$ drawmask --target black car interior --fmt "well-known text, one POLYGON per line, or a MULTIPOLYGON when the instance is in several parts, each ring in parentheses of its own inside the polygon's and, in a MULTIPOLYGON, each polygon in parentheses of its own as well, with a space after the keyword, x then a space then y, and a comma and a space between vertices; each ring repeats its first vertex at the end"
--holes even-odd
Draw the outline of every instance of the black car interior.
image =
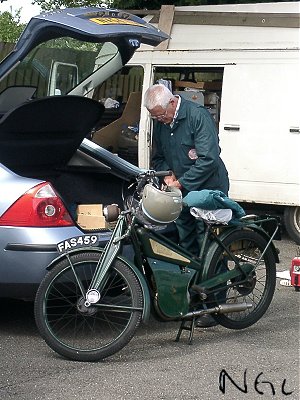
POLYGON ((43 177, 55 173, 60 168, 66 166, 84 138, 88 136, 92 130, 96 126, 104 111, 104 106, 95 100, 78 96, 53 96, 29 101, 10 109, 0 120, 0 162, 13 171, 23 176, 36 178, 39 174, 43 177))
POLYGON ((121 186, 122 179, 110 173, 110 168, 95 160, 89 165, 79 164, 75 165, 69 162, 78 153, 78 149, 83 139, 90 136, 92 131, 97 128, 100 119, 104 111, 104 106, 97 101, 79 96, 65 95, 67 96, 54 96, 27 101, 9 110, 0 120, 0 162, 12 171, 21 176, 50 181, 65 203, 73 207, 77 204, 86 203, 110 203, 121 199, 121 186))
POLYGON ((0 118, 7 112, 11 109, 29 100, 33 99, 37 88, 33 86, 10 86, 3 90, 0 94, 0 118))

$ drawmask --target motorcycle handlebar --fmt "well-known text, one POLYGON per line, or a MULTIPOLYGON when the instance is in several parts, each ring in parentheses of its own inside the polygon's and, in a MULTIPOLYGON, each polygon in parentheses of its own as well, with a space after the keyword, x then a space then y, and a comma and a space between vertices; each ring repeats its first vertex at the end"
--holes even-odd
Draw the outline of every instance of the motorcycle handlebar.
POLYGON ((137 179, 140 180, 147 179, 155 177, 161 177, 170 176, 172 175, 172 171, 171 170, 165 171, 158 171, 152 170, 148 170, 144 172, 140 173, 137 179))
POLYGON ((171 176, 172 175, 172 171, 168 170, 169 171, 155 171, 154 176, 159 177, 171 176))
POLYGON ((138 193, 148 181, 151 181, 151 179, 161 177, 170 176, 172 175, 172 171, 168 170, 169 171, 161 171, 149 170, 145 172, 144 172, 139 175, 137 179, 138 183, 138 184, 136 189, 138 193))

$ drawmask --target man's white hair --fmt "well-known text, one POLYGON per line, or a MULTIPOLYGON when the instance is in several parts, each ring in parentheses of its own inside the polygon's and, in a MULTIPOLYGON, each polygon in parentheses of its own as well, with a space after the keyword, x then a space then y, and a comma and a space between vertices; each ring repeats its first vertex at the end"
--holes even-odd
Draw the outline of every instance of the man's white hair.
POLYGON ((166 109, 170 101, 174 96, 172 93, 165 85, 161 84, 156 84, 147 89, 147 90, 144 97, 144 106, 148 109, 146 110, 151 110, 158 106, 160 106, 164 109, 166 109))

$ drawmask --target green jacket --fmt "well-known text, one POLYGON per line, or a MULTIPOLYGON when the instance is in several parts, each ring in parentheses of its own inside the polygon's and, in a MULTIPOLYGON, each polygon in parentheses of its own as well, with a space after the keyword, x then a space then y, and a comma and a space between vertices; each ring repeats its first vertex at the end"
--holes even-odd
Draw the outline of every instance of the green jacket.
POLYGON ((225 165, 220 157, 220 151, 218 135, 216 128, 215 123, 210 114, 204 107, 192 102, 181 98, 181 102, 177 117, 172 128, 168 125, 155 121, 153 136, 154 142, 154 154, 152 159, 153 167, 157 171, 168 170, 172 170, 179 181, 185 190, 182 192, 196 191, 204 189, 219 190, 228 195, 229 184, 228 175, 225 165))

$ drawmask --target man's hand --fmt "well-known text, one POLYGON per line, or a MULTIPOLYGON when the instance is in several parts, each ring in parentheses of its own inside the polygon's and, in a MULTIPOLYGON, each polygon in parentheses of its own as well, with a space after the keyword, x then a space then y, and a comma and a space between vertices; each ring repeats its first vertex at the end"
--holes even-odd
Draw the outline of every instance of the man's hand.
POLYGON ((169 186, 175 187, 181 190, 182 188, 182 186, 178 180, 175 180, 168 185, 169 186))
POLYGON ((173 173, 171 176, 165 176, 164 179, 164 183, 168 186, 172 186, 173 182, 176 181, 176 177, 173 173))
POLYGON ((172 173, 172 175, 164 177, 164 181, 165 185, 179 188, 181 191, 182 187, 182 186, 178 180, 177 180, 176 176, 172 173))

